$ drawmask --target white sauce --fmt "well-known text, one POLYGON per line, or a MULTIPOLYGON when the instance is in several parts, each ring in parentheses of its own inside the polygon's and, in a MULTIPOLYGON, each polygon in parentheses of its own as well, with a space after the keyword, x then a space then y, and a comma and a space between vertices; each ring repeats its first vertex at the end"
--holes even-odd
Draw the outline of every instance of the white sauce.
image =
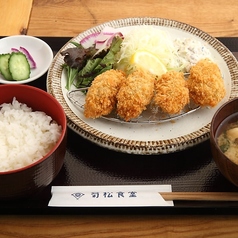
POLYGON ((190 68, 194 65, 200 60, 206 58, 212 59, 211 53, 208 48, 204 45, 203 45, 201 41, 194 40, 194 39, 187 38, 185 39, 175 39, 174 41, 174 45, 177 56, 178 64, 184 66, 184 72, 189 72, 190 68))

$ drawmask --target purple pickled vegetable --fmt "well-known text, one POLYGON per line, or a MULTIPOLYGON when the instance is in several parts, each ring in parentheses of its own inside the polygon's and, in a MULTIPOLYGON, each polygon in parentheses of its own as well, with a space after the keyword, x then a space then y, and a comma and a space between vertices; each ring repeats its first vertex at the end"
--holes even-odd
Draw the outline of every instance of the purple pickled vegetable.
POLYGON ((11 48, 12 53, 13 52, 17 52, 15 53, 19 52, 19 50, 15 48, 11 48))
POLYGON ((25 54, 30 65, 30 67, 31 69, 35 69, 36 67, 36 63, 31 55, 26 48, 22 47, 21 48, 20 46, 19 51, 25 54))

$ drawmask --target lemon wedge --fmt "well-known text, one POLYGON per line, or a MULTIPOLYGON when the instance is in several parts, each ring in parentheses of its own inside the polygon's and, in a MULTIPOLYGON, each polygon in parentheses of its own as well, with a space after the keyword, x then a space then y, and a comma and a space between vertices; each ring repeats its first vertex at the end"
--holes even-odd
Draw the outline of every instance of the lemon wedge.
POLYGON ((131 64, 136 65, 136 66, 144 69, 155 75, 159 76, 167 72, 167 70, 165 66, 160 60, 160 59, 153 54, 147 51, 138 51, 132 56, 131 60, 131 64))

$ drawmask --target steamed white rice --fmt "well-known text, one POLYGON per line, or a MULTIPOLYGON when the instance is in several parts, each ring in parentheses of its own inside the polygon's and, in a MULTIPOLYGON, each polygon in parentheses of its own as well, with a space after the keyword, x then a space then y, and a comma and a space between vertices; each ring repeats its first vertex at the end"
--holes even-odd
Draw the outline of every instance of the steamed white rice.
POLYGON ((20 168, 28 165, 40 159, 49 152, 52 148, 57 142, 62 132, 62 128, 55 122, 53 122, 51 117, 47 115, 43 112, 37 111, 32 111, 32 109, 25 104, 19 102, 14 97, 12 103, 5 103, 0 106, 0 172, 7 171, 20 168))

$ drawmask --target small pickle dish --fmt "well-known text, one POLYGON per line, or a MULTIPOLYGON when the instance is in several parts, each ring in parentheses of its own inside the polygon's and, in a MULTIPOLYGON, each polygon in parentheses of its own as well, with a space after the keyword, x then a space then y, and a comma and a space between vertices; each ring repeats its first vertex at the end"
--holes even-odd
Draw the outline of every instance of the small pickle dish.
MULTIPOLYGON (((0 135, 0 148, 1 152, 0 169, 0 200, 18 199, 35 196, 37 195, 52 182, 62 168, 66 151, 67 129, 67 123, 64 111, 56 99, 48 93, 35 87, 23 84, 9 84, 5 85, 0 85, 0 132, 5 134, 0 135), (24 151, 33 153, 32 150, 35 146, 37 151, 33 154, 37 154, 40 149, 47 147, 46 154, 38 156, 39 158, 19 168, 12 168, 4 170, 6 163, 13 160, 12 164, 19 163, 22 161, 17 161, 18 155, 24 151), (22 108, 31 112, 38 113, 35 120, 32 114, 26 114, 19 125, 12 125, 11 131, 9 128, 11 123, 6 123, 4 118, 11 113, 10 122, 14 121, 14 117, 19 118, 22 112, 22 108), (9 110, 5 105, 11 107, 15 98, 16 106, 23 105, 18 109, 14 109, 17 111, 12 112, 12 108, 9 110), (24 127, 28 130, 25 136, 20 136, 21 141, 17 141, 16 137, 24 132, 24 127), (20 147, 20 152, 14 156, 11 154, 16 147, 20 147), (54 143, 49 146, 48 143, 55 135, 54 143), (39 134, 44 139, 35 141, 39 134), (53 131, 52 136, 48 138, 50 131, 53 131), (48 134, 40 134, 46 130, 48 134), (39 124, 44 124, 45 129, 39 124), (32 126, 33 125, 35 129, 31 131, 32 126), (6 153, 9 149, 11 153, 6 153)), ((28 155, 19 157, 25 160, 28 155)))
POLYGON ((39 78, 46 73, 53 60, 53 51, 47 43, 40 39, 36 37, 25 35, 14 35, 12 36, 8 36, 0 39, 0 83, 5 84, 23 84, 31 82, 39 78))
POLYGON ((223 175, 227 179, 236 186, 238 186, 238 98, 234 98, 224 104, 217 110, 212 119, 210 131, 210 141, 213 158, 218 168, 223 175))

